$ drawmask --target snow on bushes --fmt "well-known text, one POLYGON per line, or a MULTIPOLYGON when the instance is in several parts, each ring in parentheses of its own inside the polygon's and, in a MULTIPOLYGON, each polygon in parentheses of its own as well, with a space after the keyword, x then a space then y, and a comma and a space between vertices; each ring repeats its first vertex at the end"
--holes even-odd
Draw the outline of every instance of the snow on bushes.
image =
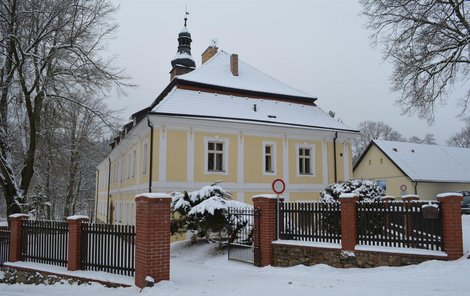
POLYGON ((358 195, 360 200, 369 201, 374 201, 379 199, 386 194, 384 188, 379 185, 374 181, 371 180, 355 179, 329 185, 320 194, 320 200, 324 202, 330 202, 337 201, 342 193, 354 193, 358 195))
POLYGON ((249 208, 253 206, 247 204, 232 200, 231 194, 220 186, 215 184, 202 187, 200 190, 189 192, 186 191, 182 193, 178 192, 172 193, 172 234, 178 232, 183 233, 190 230, 193 234, 192 240, 197 238, 223 240, 226 238, 226 234, 227 227, 231 229, 241 229, 247 225, 246 221, 239 220, 228 213, 228 208, 249 208))

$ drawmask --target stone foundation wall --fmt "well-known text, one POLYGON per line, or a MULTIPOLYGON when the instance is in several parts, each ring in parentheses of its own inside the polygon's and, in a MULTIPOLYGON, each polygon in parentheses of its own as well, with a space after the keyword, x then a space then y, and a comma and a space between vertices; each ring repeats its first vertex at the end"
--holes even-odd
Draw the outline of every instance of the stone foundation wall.
POLYGON ((65 276, 54 275, 46 274, 36 271, 18 270, 11 268, 7 268, 4 273, 4 277, 2 282, 6 284, 32 284, 37 285, 42 284, 49 285, 53 285, 60 282, 62 284, 68 283, 69 284, 75 284, 79 285, 86 284, 91 284, 86 281, 65 276))
POLYGON ((379 252, 357 251, 352 252, 348 251, 342 251, 338 249, 318 248, 314 247, 272 244, 273 255, 273 266, 284 267, 294 266, 301 264, 309 266, 317 264, 326 264, 335 267, 345 268, 352 267, 359 267, 363 268, 383 266, 402 266, 420 263, 429 260, 446 260, 445 257, 428 256, 422 255, 399 254, 383 253, 379 252))

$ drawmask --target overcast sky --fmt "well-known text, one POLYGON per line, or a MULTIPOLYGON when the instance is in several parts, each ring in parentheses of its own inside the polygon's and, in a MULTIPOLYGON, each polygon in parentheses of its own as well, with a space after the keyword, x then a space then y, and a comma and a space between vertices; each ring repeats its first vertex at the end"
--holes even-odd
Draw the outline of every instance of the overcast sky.
POLYGON ((349 127, 356 128, 359 122, 366 120, 383 121, 407 137, 415 135, 420 137, 433 132, 439 144, 444 144, 451 135, 460 130, 463 124, 458 118, 457 98, 463 91, 456 89, 447 106, 439 108, 434 125, 430 126, 423 120, 401 114, 401 108, 395 102, 399 95, 391 91, 389 78, 393 69, 390 63, 383 61, 380 49, 372 49, 368 37, 371 33, 364 28, 365 19, 360 15, 361 7, 356 0, 257 1, 239 0, 198 1, 120 0, 120 9, 116 17, 119 27, 116 37, 110 44, 110 51, 117 56, 117 65, 125 68, 127 74, 138 87, 128 90, 126 97, 114 97, 107 99, 107 103, 114 108, 123 109, 122 117, 126 119, 133 113, 147 107, 169 82, 170 61, 174 57, 177 47, 177 35, 182 28, 186 3, 189 11, 188 29, 192 35, 192 55, 199 67, 201 53, 206 49, 212 39, 217 38, 219 49, 232 53, 237 53, 240 59, 274 77, 317 98, 317 103, 324 111, 333 110, 349 127))

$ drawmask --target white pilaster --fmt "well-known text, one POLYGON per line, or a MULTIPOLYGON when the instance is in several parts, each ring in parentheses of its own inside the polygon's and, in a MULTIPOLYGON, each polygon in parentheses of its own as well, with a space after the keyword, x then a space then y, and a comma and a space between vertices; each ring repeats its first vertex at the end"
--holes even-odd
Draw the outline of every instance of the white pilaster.
POLYGON ((187 179, 188 183, 194 183, 194 132, 192 127, 191 127, 188 132, 188 136, 187 161, 187 179))
POLYGON ((324 139, 322 142, 322 155, 323 173, 323 183, 325 187, 328 185, 328 173, 329 175, 328 166, 328 148, 327 143, 324 139))
MULTIPOLYGON (((282 195, 287 202, 289 199, 289 172, 290 168, 289 163, 289 153, 288 140, 287 135, 284 135, 283 144, 283 179, 286 185, 286 190, 282 195)), ((295 165, 294 168, 295 170, 295 165)))
POLYGON ((350 168, 349 163, 349 143, 345 142, 344 145, 343 153, 344 169, 344 178, 345 180, 349 180, 350 178, 349 172, 350 168))
POLYGON ((239 184, 243 184, 244 180, 244 140, 242 132, 240 131, 238 138, 237 167, 237 183, 239 184))
POLYGON ((166 130, 165 126, 162 126, 160 133, 160 139, 159 160, 159 181, 162 182, 166 182, 166 175, 167 155, 167 141, 166 130))

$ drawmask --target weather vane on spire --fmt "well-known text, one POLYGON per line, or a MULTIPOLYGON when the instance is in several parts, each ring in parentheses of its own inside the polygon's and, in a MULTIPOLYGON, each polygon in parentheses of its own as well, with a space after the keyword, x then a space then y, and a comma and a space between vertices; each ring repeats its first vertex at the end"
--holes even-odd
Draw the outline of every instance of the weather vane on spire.
POLYGON ((186 28, 187 24, 187 20, 188 18, 187 17, 189 14, 187 7, 187 3, 186 5, 185 16, 184 21, 184 25, 186 28))

